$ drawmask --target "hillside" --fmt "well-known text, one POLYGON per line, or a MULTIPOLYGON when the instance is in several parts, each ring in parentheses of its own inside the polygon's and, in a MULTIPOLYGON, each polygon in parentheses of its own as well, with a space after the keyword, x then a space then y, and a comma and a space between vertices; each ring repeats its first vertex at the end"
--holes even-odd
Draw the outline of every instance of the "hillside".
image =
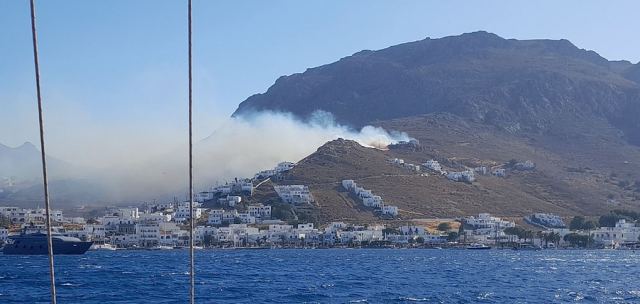
MULTIPOLYGON (((609 173, 596 166, 588 169, 557 165, 562 162, 562 157, 543 149, 535 149, 526 142, 515 138, 497 138, 489 133, 481 132, 472 135, 472 129, 483 128, 478 125, 459 124, 448 115, 443 117, 431 116, 413 118, 418 126, 422 121, 438 136, 425 136, 422 141, 429 142, 421 151, 399 150, 384 151, 360 146, 355 142, 341 139, 329 142, 298 164, 286 177, 285 184, 308 184, 317 201, 313 211, 321 221, 340 220, 360 222, 378 221, 372 213, 341 188, 340 181, 344 179, 353 179, 359 184, 379 195, 387 202, 399 206, 402 219, 441 217, 451 217, 488 212, 503 216, 521 216, 536 212, 552 212, 566 216, 578 214, 593 215, 600 214, 611 208, 638 209, 640 197, 634 190, 622 190, 617 183, 630 173, 620 173, 619 178, 612 178, 609 173), (513 158, 532 159, 538 164, 536 170, 531 172, 517 171, 509 172, 507 177, 479 176, 476 182, 469 184, 449 181, 445 177, 433 174, 425 176, 391 164, 388 159, 400 157, 409 162, 418 164, 434 157, 454 171, 456 167, 484 165, 488 166, 504 164, 513 158), (484 150, 495 149, 495 154, 474 153, 476 147, 487 144, 484 150)), ((640 162, 640 153, 636 154, 638 166, 640 162)))
POLYGON ((390 130, 403 131, 420 141, 421 149, 383 151, 363 148, 346 141, 330 142, 302 161, 291 174, 288 182, 308 183, 320 199, 315 211, 327 218, 363 218, 362 210, 337 186, 340 179, 355 179, 401 209, 404 218, 429 217, 446 217, 486 212, 507 216, 518 216, 536 212, 595 215, 617 208, 640 209, 640 65, 625 61, 610 61, 591 51, 581 49, 566 40, 525 40, 505 39, 491 33, 477 32, 462 35, 411 42, 376 51, 362 51, 333 63, 309 69, 302 73, 281 77, 264 93, 251 96, 240 105, 234 115, 266 110, 290 112, 304 120, 318 109, 334 113, 338 122, 355 127, 369 124, 390 130), (385 161, 394 156, 418 164, 432 158, 458 168, 482 165, 498 166, 513 160, 530 160, 538 164, 535 172, 512 172, 507 178, 481 177, 472 185, 450 182, 441 177, 408 175, 385 161))
POLYGON ((309 69, 303 73, 281 77, 265 93, 252 96, 240 104, 234 115, 266 110, 290 112, 301 118, 308 118, 316 109, 332 112, 340 123, 357 126, 375 122, 430 113, 447 112, 475 122, 480 122, 515 132, 549 132, 558 121, 573 120, 585 121, 602 120, 624 133, 626 141, 640 145, 640 86, 637 82, 637 67, 627 62, 611 62, 592 51, 580 49, 566 40, 526 40, 504 39, 494 34, 483 32, 477 32, 437 39, 428 39, 394 46, 378 51, 362 51, 331 64, 309 69))

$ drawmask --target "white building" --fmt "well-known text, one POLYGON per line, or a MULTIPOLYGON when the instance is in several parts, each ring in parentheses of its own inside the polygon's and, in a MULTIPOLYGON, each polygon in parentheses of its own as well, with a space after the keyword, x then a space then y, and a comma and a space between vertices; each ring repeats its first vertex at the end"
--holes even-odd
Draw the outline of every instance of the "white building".
POLYGON ((282 173, 290 170, 294 168, 296 164, 292 162, 281 162, 275 167, 275 171, 278 173, 282 173))
POLYGON ((384 204, 382 199, 380 196, 372 195, 374 196, 364 198, 363 200, 363 204, 368 207, 379 208, 384 204))
POLYGON ((595 230, 591 231, 591 235, 595 241, 603 244, 607 246, 612 246, 616 247, 623 244, 628 243, 635 243, 640 242, 640 227, 636 227, 634 223, 627 223, 624 219, 620 219, 616 224, 615 227, 602 227, 595 230))
POLYGON ((542 213, 535 213, 531 215, 524 218, 527 222, 533 225, 540 226, 544 228, 562 228, 566 227, 566 225, 560 216, 554 214, 542 213))
POLYGON ((350 191, 357 186, 354 180, 343 180, 342 183, 343 188, 349 191, 350 191))
POLYGON ((425 167, 433 171, 440 172, 442 172, 442 168, 438 161, 434 160, 429 160, 422 164, 424 168, 425 167))
POLYGON ((388 205, 384 205, 382 208, 382 214, 390 216, 395 217, 398 215, 398 207, 396 206, 388 205))
POLYGON ((209 211, 208 224, 211 225, 221 225, 223 221, 222 222, 224 211, 223 209, 212 209, 210 210, 209 211))
POLYGON ((310 192, 308 186, 302 185, 277 185, 273 187, 277 193, 284 202, 291 204, 308 204, 313 202, 313 197, 310 192))
POLYGON ((504 220, 498 217, 494 217, 487 213, 481 213, 476 217, 471 216, 463 219, 466 236, 475 237, 475 240, 480 241, 486 241, 490 238, 500 238, 505 237, 504 231, 506 228, 515 227, 515 223, 510 221, 504 220))
POLYGON ((0 228, 0 243, 3 243, 7 241, 8 239, 8 233, 9 233, 8 229, 4 228, 0 228))
POLYGON ((446 177, 450 180, 458 182, 468 182, 470 183, 476 180, 475 179, 474 171, 468 170, 467 171, 457 172, 449 172, 446 177))
MULTIPOLYGON (((188 201, 184 203, 179 205, 178 204, 176 211, 173 216, 173 220, 176 222, 183 222, 191 218, 190 210, 188 201)), ((195 218, 196 219, 200 219, 202 215, 203 209, 201 208, 199 203, 194 202, 193 210, 193 214, 195 218)))
POLYGON ((492 174, 495 176, 500 177, 506 177, 506 170, 502 168, 498 168, 498 169, 493 170, 492 174))
POLYGON ((265 219, 270 219, 271 217, 271 210, 272 212, 271 206, 266 206, 262 204, 254 204, 256 205, 252 205, 248 206, 248 214, 256 218, 265 219))

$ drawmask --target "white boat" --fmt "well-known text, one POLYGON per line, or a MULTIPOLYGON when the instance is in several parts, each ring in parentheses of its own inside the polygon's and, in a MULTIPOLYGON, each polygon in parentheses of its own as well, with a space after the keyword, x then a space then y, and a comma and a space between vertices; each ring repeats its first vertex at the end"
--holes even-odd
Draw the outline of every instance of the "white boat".
POLYGON ((488 246, 484 244, 475 243, 466 247, 466 249, 473 250, 484 250, 491 249, 491 246, 488 246))
POLYGON ((116 246, 110 244, 104 243, 106 244, 93 244, 90 248, 89 250, 98 251, 113 251, 117 250, 116 246))
POLYGON ((159 245, 154 247, 148 248, 151 250, 173 250, 174 248, 170 246, 167 246, 159 245))

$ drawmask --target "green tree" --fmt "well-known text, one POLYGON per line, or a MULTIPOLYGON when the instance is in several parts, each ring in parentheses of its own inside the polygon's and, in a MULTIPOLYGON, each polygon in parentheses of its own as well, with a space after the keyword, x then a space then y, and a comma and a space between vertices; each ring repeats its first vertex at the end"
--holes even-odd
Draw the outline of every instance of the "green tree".
POLYGON ((419 244, 424 244, 425 240, 423 237, 420 236, 416 238, 416 242, 419 244))
POLYGON ((456 241, 457 240, 459 235, 458 234, 457 232, 451 231, 453 232, 449 232, 447 236, 447 240, 450 242, 456 241))
POLYGON ((569 229, 572 230, 581 230, 584 225, 585 221, 585 218, 581 216, 574 216, 569 225, 569 229))
POLYGON ((0 215, 0 228, 7 228, 7 229, 11 227, 11 224, 10 219, 4 216, 0 215))
POLYGON ((566 235, 565 234, 564 241, 569 243, 573 246, 578 247, 585 248, 591 244, 592 240, 591 236, 587 235, 583 235, 575 233, 571 233, 566 235))
POLYGON ((442 231, 449 231, 451 229, 451 225, 447 222, 442 222, 444 223, 440 223, 437 227, 437 230, 442 231))

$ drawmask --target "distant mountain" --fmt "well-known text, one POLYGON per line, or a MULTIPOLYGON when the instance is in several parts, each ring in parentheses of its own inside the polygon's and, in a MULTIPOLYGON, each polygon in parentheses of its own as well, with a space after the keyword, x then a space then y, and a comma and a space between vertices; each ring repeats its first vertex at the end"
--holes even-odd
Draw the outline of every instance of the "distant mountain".
POLYGON ((558 121, 606 120, 609 124, 622 131, 630 143, 640 146, 640 100, 639 67, 623 61, 609 61, 592 51, 580 49, 567 40, 526 40, 504 39, 488 32, 477 32, 437 39, 428 39, 394 46, 378 51, 362 51, 331 64, 309 69, 303 73, 281 77, 265 93, 252 96, 240 104, 234 115, 266 110, 290 112, 305 120, 317 109, 332 112, 340 123, 358 126, 380 121, 440 112, 452 113, 466 119, 496 126, 512 132, 547 132, 558 121))
MULTIPOLYGON (((41 153, 38 148, 30 142, 26 142, 18 147, 13 148, 0 144, 0 178, 12 178, 19 182, 37 179, 41 179, 42 173, 41 153)), ((51 176, 60 175, 65 171, 70 169, 71 165, 65 162, 52 157, 47 156, 47 163, 51 176)))

